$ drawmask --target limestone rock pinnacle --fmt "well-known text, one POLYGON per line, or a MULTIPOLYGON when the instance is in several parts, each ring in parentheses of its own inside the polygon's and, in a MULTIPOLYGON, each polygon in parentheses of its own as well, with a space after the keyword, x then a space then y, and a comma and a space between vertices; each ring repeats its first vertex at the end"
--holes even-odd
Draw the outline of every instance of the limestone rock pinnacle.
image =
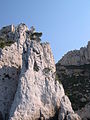
POLYGON ((71 106, 69 99, 65 95, 64 88, 63 90, 63 85, 59 83, 58 79, 56 79, 56 71, 54 59, 51 50, 49 43, 41 43, 41 39, 42 33, 40 32, 36 32, 34 28, 30 30, 28 28, 24 23, 22 23, 17 26, 16 27, 11 25, 1 29, 0 32, 1 47, 0 52, 0 117, 3 117, 4 120, 34 120, 43 119, 51 120, 49 119, 60 120, 65 120, 65 117, 67 117, 67 120, 73 120, 73 118, 76 118, 76 120, 80 120, 78 116, 74 112, 71 106), (63 119, 60 116, 64 115, 63 119), (66 107, 69 106, 70 110, 66 107))

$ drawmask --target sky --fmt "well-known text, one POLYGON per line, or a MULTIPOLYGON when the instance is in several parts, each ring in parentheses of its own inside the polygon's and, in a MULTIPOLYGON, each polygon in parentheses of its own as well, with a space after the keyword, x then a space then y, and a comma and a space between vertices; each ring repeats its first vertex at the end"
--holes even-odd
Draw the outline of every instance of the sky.
POLYGON ((42 42, 49 42, 54 56, 55 62, 56 62, 63 57, 62 56, 71 50, 78 49, 83 46, 86 46, 88 41, 90 40, 90 0, 0 0, 0 28, 4 26, 12 24, 17 25, 22 22, 26 24, 28 27, 29 29, 32 25, 33 26, 36 28, 36 31, 39 31, 43 33, 42 40, 42 42))

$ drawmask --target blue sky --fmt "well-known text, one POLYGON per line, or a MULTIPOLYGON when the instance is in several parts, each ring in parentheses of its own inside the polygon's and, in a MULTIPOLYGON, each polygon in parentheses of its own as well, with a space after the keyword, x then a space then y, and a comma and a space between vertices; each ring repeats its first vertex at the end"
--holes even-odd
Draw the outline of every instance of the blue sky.
POLYGON ((42 41, 47 41, 50 43, 54 57, 56 62, 68 51, 75 49, 79 49, 82 46, 86 46, 87 43, 90 39, 90 0, 0 0, 0 28, 3 26, 11 24, 15 24, 16 25, 22 22, 23 22, 30 28, 32 25, 35 26, 37 31, 39 31, 43 32, 42 41))

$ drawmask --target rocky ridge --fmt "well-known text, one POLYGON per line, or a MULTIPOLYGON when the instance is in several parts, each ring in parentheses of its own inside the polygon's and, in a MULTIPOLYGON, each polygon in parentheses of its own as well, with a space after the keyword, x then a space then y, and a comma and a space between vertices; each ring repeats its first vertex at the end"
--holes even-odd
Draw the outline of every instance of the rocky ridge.
POLYGON ((89 41, 87 46, 85 47, 80 48, 80 50, 69 51, 68 53, 64 55, 60 61, 56 64, 57 73, 59 77, 59 79, 61 79, 63 85, 65 90, 65 92, 69 97, 71 101, 73 109, 79 112, 76 112, 80 115, 83 120, 85 119, 86 120, 90 119, 90 114, 89 116, 90 110, 90 41, 89 41))
POLYGON ((53 57, 49 43, 40 43, 41 39, 40 38, 42 34, 35 31, 34 27, 33 27, 29 30, 25 24, 22 23, 15 27, 12 25, 5 27, 0 30, 0 40, 2 44, 1 43, 0 56, 0 85, 1 83, 0 90, 0 119, 5 120, 34 120, 39 119, 44 120, 48 119, 55 120, 80 120, 80 117, 76 114, 74 112, 71 106, 71 104, 67 96, 65 96, 64 90, 62 84, 59 83, 56 79, 56 70, 54 61, 53 57), (8 41, 10 41, 9 45, 8 41))
POLYGON ((62 57, 62 58, 59 62, 60 64, 65 66, 74 65, 78 65, 78 66, 86 64, 90 64, 90 41, 89 41, 87 46, 85 47, 81 47, 80 50, 76 50, 70 51, 62 57))

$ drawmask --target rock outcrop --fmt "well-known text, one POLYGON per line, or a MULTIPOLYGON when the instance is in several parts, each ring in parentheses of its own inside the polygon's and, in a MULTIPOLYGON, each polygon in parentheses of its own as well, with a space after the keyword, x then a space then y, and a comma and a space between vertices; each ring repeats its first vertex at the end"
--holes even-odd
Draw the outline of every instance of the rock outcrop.
POLYGON ((90 42, 89 40, 87 47, 81 47, 80 50, 76 50, 70 51, 62 57, 62 58, 59 62, 60 64, 66 66, 72 65, 76 65, 80 66, 78 65, 90 64, 90 42))
POLYGON ((60 103, 61 107, 60 106, 59 117, 58 116, 59 120, 81 120, 81 118, 76 114, 74 112, 71 106, 71 103, 67 96, 63 96, 60 103))
MULTIPOLYGON (((25 38, 24 40, 24 36, 23 35, 20 42, 18 38, 17 36, 19 36, 24 33, 25 29, 26 27, 27 29, 26 25, 20 24, 20 25, 15 28, 14 27, 15 31, 11 31, 10 27, 11 26, 7 27, 4 28, 8 28, 3 30, 3 27, 0 32, 1 34, 0 33, 0 38, 4 38, 3 39, 3 41, 8 41, 8 39, 6 35, 6 33, 9 34, 9 33, 15 35, 14 36, 13 40, 11 34, 10 40, 15 42, 12 43, 14 44, 10 44, 8 47, 6 43, 5 46, 3 49, 0 49, 0 112, 2 113, 3 117, 4 120, 7 120, 9 115, 9 110, 10 112, 11 105, 14 99, 14 96, 16 92, 18 84, 19 74, 20 76, 20 71, 22 64, 22 59, 23 45, 25 38), (5 32, 3 34, 2 30, 3 31, 5 32), (20 46, 19 48, 17 47, 20 46), (19 43, 17 42, 19 41, 19 43)), ((0 40, 1 42, 1 39, 0 40)), ((1 43, 0 44, 2 45, 1 43)))
POLYGON ((57 73, 59 77, 59 79, 61 79, 63 85, 65 90, 65 92, 69 97, 72 104, 73 109, 77 111, 78 109, 78 114, 82 117, 80 118, 86 119, 90 119, 90 117, 88 113, 90 112, 90 104, 89 106, 90 102, 90 43, 89 41, 87 47, 83 47, 78 50, 71 51, 64 55, 60 61, 56 64, 57 73))
POLYGON ((13 105, 12 106, 10 114, 10 118, 11 120, 15 120, 15 119, 19 120, 23 118, 25 120, 31 120, 38 119, 42 116, 39 114, 42 114, 45 119, 49 119, 49 118, 54 116, 55 112, 55 108, 56 110, 58 109, 60 105, 60 101, 62 97, 63 95, 64 97, 64 91, 62 85, 59 84, 59 82, 55 81, 55 65, 51 51, 50 47, 48 43, 43 43, 41 44, 36 41, 31 41, 27 40, 24 44, 23 53, 23 64, 22 68, 19 82, 16 94, 13 105))
POLYGON ((35 32, 35 30, 32 26, 33 29, 29 30, 25 24, 19 24, 17 27, 11 26, 3 28, 0 32, 0 38, 2 39, 2 43, 4 41, 5 46, 1 47, 0 54, 0 85, 1 83, 0 90, 0 117, 4 117, 1 119, 8 120, 33 120, 44 119, 59 120, 73 120, 74 117, 76 120, 80 120, 79 116, 75 114, 73 110, 72 109, 71 104, 69 100, 65 95, 64 90, 62 84, 59 83, 56 78, 56 70, 54 61, 53 57, 49 43, 40 43, 41 39, 40 38, 42 34, 42 33, 35 32), (10 40, 14 42, 8 45, 7 43, 10 40), (7 35, 10 34, 9 39, 8 39, 7 35), (63 119, 60 116, 64 115, 63 119))

